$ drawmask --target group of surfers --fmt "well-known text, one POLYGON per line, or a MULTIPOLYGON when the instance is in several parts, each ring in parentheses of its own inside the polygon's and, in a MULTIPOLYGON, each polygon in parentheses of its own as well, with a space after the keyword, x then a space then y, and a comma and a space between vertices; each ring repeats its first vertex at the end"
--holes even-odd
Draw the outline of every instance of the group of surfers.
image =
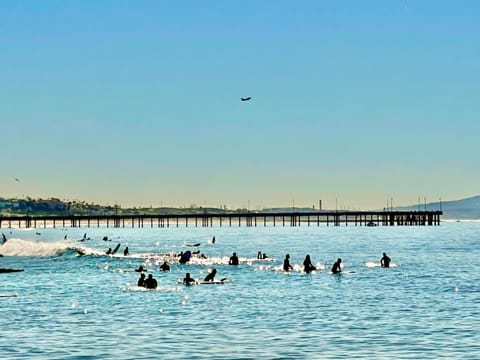
MULTIPOLYGON (((137 287, 143 287, 147 289, 155 290, 158 286, 158 281, 154 278, 152 274, 149 274, 147 278, 144 273, 142 272, 137 282, 137 287)), ((191 277, 190 273, 187 272, 183 281, 183 285, 193 285, 198 283, 198 281, 191 277)), ((217 271, 216 269, 212 269, 208 275, 204 278, 203 282, 207 283, 210 282, 214 282, 217 271)), ((171 270, 165 261, 164 265, 168 266, 168 270, 162 270, 167 271, 171 270)), ((219 281, 223 282, 227 280, 226 278, 223 278, 219 281)), ((141 270, 143 271, 143 266, 141 270)), ((162 267, 159 268, 162 269, 162 267)))
MULTIPOLYGON (((144 268, 141 264, 135 271, 142 272, 137 284, 140 287, 144 287, 148 289, 157 289, 157 282, 150 273, 145 280, 144 268)), ((308 274, 317 269, 316 268, 311 261, 310 255, 307 254, 303 262, 304 272, 308 274)), ((342 272, 342 259, 338 258, 334 263, 331 269, 331 274, 338 274, 342 272)), ((380 261, 380 266, 386 268, 390 268, 391 258, 384 252, 380 261)), ((290 255, 286 254, 283 264, 283 270, 286 272, 290 272, 294 269, 290 262, 290 255)), ((183 280, 183 285, 193 285, 198 283, 198 281, 191 277, 191 273, 187 272, 183 280)), ((203 280, 203 283, 214 282, 217 271, 214 267, 210 272, 203 280)), ((239 260, 236 252, 233 252, 228 264, 234 266, 239 265, 239 260)), ((170 267, 166 261, 160 266, 160 271, 170 271, 170 267)), ((264 253, 259 252, 257 256, 258 259, 265 259, 269 257, 264 253)), ((219 281, 223 282, 227 279, 224 278, 219 281)))
MULTIPOLYGON (((154 279, 152 274, 149 274, 147 278, 143 272, 147 270, 142 266, 144 265, 139 265, 139 267, 134 271, 138 272, 141 272, 140 277, 137 282, 137 286, 140 287, 144 287, 147 289, 155 289, 158 287, 158 283, 156 279, 155 278, 154 279)), ((168 261, 164 261, 164 263, 158 268, 162 271, 166 271, 164 272, 170 271, 170 267, 167 262, 168 261)))
MULTIPOLYGON (((312 263, 311 260, 310 255, 306 255, 306 256, 303 262, 304 268, 304 272, 308 274, 317 269, 312 263)), ((342 272, 342 266, 341 268, 342 259, 338 258, 332 266, 331 271, 334 275, 342 272)), ((283 269, 285 272, 289 272, 294 269, 290 262, 290 255, 286 254, 283 264, 283 269)), ((380 266, 385 268, 389 268, 391 260, 384 251, 382 258, 381 258, 380 262, 380 266)))

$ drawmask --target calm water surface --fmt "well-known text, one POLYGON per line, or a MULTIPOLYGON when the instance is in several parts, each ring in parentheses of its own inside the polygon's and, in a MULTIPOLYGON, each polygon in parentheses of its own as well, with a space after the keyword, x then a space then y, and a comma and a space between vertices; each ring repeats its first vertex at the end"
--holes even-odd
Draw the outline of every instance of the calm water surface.
POLYGON ((263 227, 162 228, 124 229, 102 228, 17 230, 0 229, 10 240, 0 248, 0 268, 23 268, 25 272, 0 274, 0 294, 17 293, 18 297, 0 298, 0 359, 19 359, 269 359, 480 359, 480 222, 445 223, 438 227, 263 227), (161 273, 154 261, 162 260, 156 254, 189 250, 199 250, 207 256, 206 260, 194 259, 187 265, 173 264, 170 273, 161 273), (139 273, 119 271, 132 270, 144 262, 159 284, 159 291, 139 291, 135 286, 139 273), (189 271, 195 279, 203 279, 213 266, 218 270, 217 278, 229 278, 225 285, 205 285, 186 287, 177 283, 189 271), (128 245, 132 256, 111 257, 95 255, 78 256, 74 248, 85 248, 89 254, 100 254, 118 243, 122 244, 119 253, 128 245), (306 254, 322 269, 312 274, 302 274, 301 265, 306 254), (366 263, 377 262, 385 250, 397 267, 385 269, 366 263), (337 257, 343 258, 344 270, 355 271, 341 275, 329 275, 330 267, 337 257), (297 270, 288 275, 279 270, 286 252, 297 270), (241 264, 237 267, 226 264, 233 250, 240 256, 241 264), (254 261, 258 250, 274 257, 276 261, 254 261), (78 242, 86 231, 91 240, 78 242), (187 248, 190 243, 202 243, 199 248, 187 248), (216 236, 216 244, 210 244, 211 237, 216 236), (106 235, 113 241, 102 241, 106 235))

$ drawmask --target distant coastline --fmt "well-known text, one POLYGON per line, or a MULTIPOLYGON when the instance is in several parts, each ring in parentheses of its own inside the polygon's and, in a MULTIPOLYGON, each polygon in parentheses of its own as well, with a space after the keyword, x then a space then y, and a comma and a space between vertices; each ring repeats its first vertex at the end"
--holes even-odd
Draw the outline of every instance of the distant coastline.
MULTIPOLYGON (((205 207, 194 206, 177 208, 173 207, 143 207, 123 208, 118 205, 103 205, 81 201, 77 201, 61 200, 57 198, 41 199, 26 198, 22 199, 8 199, 0 197, 0 216, 22 216, 29 215, 33 216, 50 215, 57 215, 61 216, 70 215, 154 215, 162 214, 169 215, 200 214, 227 214, 252 211, 257 213, 268 212, 281 212, 292 211, 292 207, 269 208, 255 211, 243 208, 233 210, 225 208, 205 207)), ((442 221, 455 221, 480 220, 480 195, 472 197, 453 201, 436 202, 400 207, 394 207, 391 211, 439 210, 443 211, 442 221)), ((305 212, 311 212, 315 208, 295 207, 294 211, 298 213, 305 212)))

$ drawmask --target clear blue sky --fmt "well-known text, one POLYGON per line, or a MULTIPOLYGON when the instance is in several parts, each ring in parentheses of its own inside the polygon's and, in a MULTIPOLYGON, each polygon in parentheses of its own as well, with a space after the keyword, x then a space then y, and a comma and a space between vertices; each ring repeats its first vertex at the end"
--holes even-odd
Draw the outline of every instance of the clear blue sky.
POLYGON ((273 206, 312 206, 322 199, 324 208, 372 209, 384 207, 393 197, 393 205, 416 204, 419 197, 428 201, 451 200, 479 194, 480 38, 480 1, 403 0, 353 1, 130 1, 107 0, 101 1, 3 1, 0 5, 0 119, 1 154, 0 197, 54 197, 125 206, 182 206, 197 205, 259 208, 273 206), (250 102, 240 102, 240 97, 253 96, 250 102))

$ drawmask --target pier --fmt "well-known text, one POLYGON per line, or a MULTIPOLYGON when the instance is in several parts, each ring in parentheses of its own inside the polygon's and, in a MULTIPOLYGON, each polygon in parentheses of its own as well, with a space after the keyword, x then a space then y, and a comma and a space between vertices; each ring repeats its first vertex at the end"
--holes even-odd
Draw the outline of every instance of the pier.
POLYGON ((77 215, 55 216, 6 216, 0 217, 0 228, 24 228, 71 227, 75 228, 86 227, 108 227, 121 228, 128 227, 135 228, 152 227, 164 228, 181 226, 186 227, 241 226, 251 227, 264 226, 282 227, 289 226, 293 227, 300 226, 434 226, 440 225, 440 218, 443 211, 323 211, 301 212, 290 211, 292 212, 258 212, 197 214, 117 215, 77 215))

